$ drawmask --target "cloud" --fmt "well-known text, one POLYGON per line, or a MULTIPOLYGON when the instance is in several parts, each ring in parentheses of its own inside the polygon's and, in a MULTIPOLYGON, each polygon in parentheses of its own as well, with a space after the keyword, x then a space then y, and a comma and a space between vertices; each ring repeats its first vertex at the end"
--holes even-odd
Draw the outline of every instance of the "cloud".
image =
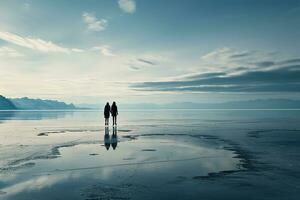
POLYGON ((170 62, 171 59, 169 54, 167 53, 158 52, 160 53, 148 52, 146 52, 148 53, 143 53, 139 55, 133 57, 130 62, 129 65, 132 65, 142 67, 156 66, 170 62))
POLYGON ((244 58, 250 56, 251 56, 251 52, 244 52, 240 53, 236 53, 230 56, 232 58, 244 58))
MULTIPOLYGON (((67 48, 54 43, 50 41, 46 41, 39 38, 24 37, 19 35, 8 32, 1 32, 0 30, 0 39, 1 39, 7 42, 23 47, 42 52, 47 53, 55 52, 58 53, 68 53, 75 52, 79 53, 80 52, 84 52, 84 50, 76 48, 67 48)), ((7 46, 5 51, 10 51, 12 56, 13 54, 11 53, 14 51, 15 56, 17 52, 11 48, 7 49, 8 48, 7 46)))
POLYGON ((52 176, 45 176, 35 177, 31 179, 20 182, 17 183, 12 185, 5 188, 3 188, 6 193, 7 196, 13 196, 17 194, 23 193, 29 191, 40 190, 45 188, 50 187, 58 183, 59 182, 69 178, 71 177, 68 175, 54 175, 52 176))
POLYGON ((211 60, 223 58, 229 57, 227 55, 233 51, 229 48, 225 47, 224 48, 220 48, 215 50, 215 51, 210 52, 206 54, 201 57, 202 60, 211 60))
POLYGON ((292 59, 289 59, 279 62, 279 64, 289 64, 296 63, 300 63, 300 58, 296 58, 292 59))
POLYGON ((3 46, 5 47, 0 47, 0 57, 22 57, 25 56, 14 49, 9 47, 7 47, 3 46))
POLYGON ((273 61, 264 61, 260 62, 254 63, 256 66, 261 67, 268 67, 276 65, 275 64, 275 62, 273 61))
POLYGON ((257 52, 245 52, 237 57, 244 58, 239 61, 232 61, 232 55, 239 55, 227 48, 226 48, 204 55, 204 59, 222 58, 220 59, 224 61, 224 64, 208 72, 199 71, 192 74, 188 74, 170 79, 165 81, 159 81, 139 82, 130 84, 130 88, 140 91, 172 92, 300 92, 300 58, 287 59, 283 60, 278 60, 278 58, 265 58, 264 54, 259 55, 257 52), (233 68, 227 65, 231 63, 235 65, 233 68))
POLYGON ((245 63, 245 61, 249 61, 253 60, 253 58, 257 59, 258 53, 257 51, 251 51, 245 50, 247 51, 240 51, 235 49, 227 48, 229 47, 224 47, 215 50, 206 54, 201 57, 200 61, 211 63, 224 65, 229 64, 240 64, 241 62, 245 63))
POLYGON ((70 50, 73 52, 81 53, 85 51, 83 49, 73 48, 70 50))
MULTIPOLYGON (((250 60, 252 60, 250 58, 254 56, 254 52, 248 51, 240 51, 236 50, 226 47, 222 48, 220 48, 206 54, 201 57, 200 56, 199 65, 201 66, 202 70, 208 72, 212 72, 222 70, 235 71, 236 69, 241 67, 241 63, 245 68, 245 64, 250 60)), ((252 67, 249 65, 247 65, 247 67, 252 67)))
POLYGON ((137 83, 131 85, 135 90, 144 91, 169 91, 202 92, 300 92, 300 65, 295 66, 290 66, 282 69, 278 69, 269 71, 259 71, 249 72, 237 75, 229 76, 225 75, 218 75, 205 77, 205 75, 194 76, 192 80, 188 79, 184 79, 176 81, 149 82, 137 83))
POLYGON ((133 65, 129 65, 129 69, 134 70, 132 71, 136 71, 140 70, 140 68, 136 66, 133 65))
POLYGON ((136 4, 134 0, 119 0, 118 3, 121 10, 127 13, 131 13, 131 14, 135 12, 136 10, 136 4))
POLYGON ((196 79, 201 78, 205 79, 219 76, 224 76, 227 74, 223 72, 213 72, 211 73, 200 73, 192 74, 184 75, 180 77, 177 79, 175 80, 183 80, 181 79, 188 80, 192 80, 196 79))
POLYGON ((96 50, 100 50, 101 53, 105 56, 116 56, 112 53, 111 48, 109 45, 104 45, 100 46, 96 46, 91 49, 95 51, 96 50))
POLYGON ((140 58, 137 58, 137 62, 138 61, 145 64, 152 65, 156 65, 156 63, 152 61, 140 58))
POLYGON ((87 29, 91 31, 102 31, 106 29, 108 23, 106 19, 97 19, 94 13, 88 13, 86 12, 82 14, 82 17, 84 21, 87 25, 87 29))
POLYGON ((1 32, 0 30, 0 39, 1 39, 7 42, 23 47, 31 49, 38 51, 47 53, 52 52, 65 53, 76 52, 78 49, 75 52, 73 49, 69 49, 56 44, 50 41, 46 41, 39 38, 34 38, 19 36, 19 35, 7 32, 1 32))
MULTIPOLYGON (((173 60, 173 56, 174 55, 169 52, 155 52, 151 51, 153 52, 137 52, 129 54, 120 54, 120 57, 122 57, 122 61, 124 65, 126 65, 129 70, 132 71, 143 71, 147 71, 147 75, 145 76, 151 76, 151 74, 158 70, 162 71, 164 71, 159 68, 164 66, 164 70, 166 69, 168 70, 166 66, 169 66, 170 64, 174 59, 173 60)), ((167 71, 163 72, 167 74, 167 71)), ((171 70, 174 69, 173 67, 171 70)))
POLYGON ((289 64, 286 62, 295 63, 297 59, 280 60, 279 56, 273 52, 264 52, 252 50, 241 51, 225 47, 216 50, 204 55, 200 59, 199 65, 203 72, 213 72, 220 71, 224 72, 237 74, 238 73, 246 72, 250 70, 261 70, 266 69, 277 68, 281 64, 289 64))

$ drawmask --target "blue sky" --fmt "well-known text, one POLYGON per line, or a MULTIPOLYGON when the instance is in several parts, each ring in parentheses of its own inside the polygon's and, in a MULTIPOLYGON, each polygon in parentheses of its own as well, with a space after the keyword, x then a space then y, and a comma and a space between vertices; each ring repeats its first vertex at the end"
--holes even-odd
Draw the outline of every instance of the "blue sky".
POLYGON ((56 99, 79 103, 96 103, 108 100, 117 100, 128 103, 139 102, 164 102, 177 101, 214 102, 260 98, 287 98, 300 99, 300 72, 300 41, 300 0, 281 1, 271 0, 220 0, 216 1, 190 0, 72 0, 55 0, 51 1, 35 0, 1 0, 0 5, 0 93, 6 96, 13 97, 25 96, 56 99))

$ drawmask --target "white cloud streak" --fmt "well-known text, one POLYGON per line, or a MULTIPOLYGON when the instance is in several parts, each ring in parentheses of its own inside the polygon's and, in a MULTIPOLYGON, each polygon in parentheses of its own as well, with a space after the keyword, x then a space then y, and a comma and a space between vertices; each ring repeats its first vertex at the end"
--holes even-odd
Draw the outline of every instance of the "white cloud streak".
POLYGON ((10 43, 12 43, 16 45, 44 52, 63 52, 65 53, 69 51, 67 49, 53 43, 49 41, 45 41, 41 39, 37 38, 37 39, 32 38, 24 37, 14 34, 7 32, 0 32, 0 39, 1 39, 10 43))
POLYGON ((223 47, 225 48, 220 48, 213 51, 204 55, 200 58, 200 62, 201 68, 204 72, 215 72, 224 71, 232 73, 238 73, 246 71, 264 68, 273 67, 271 62, 279 60, 270 53, 263 52, 257 51, 248 51, 250 50, 241 51, 233 49, 227 47, 223 47))
POLYGON ((53 52, 60 53, 66 53, 83 51, 84 50, 76 49, 71 49, 63 47, 50 41, 46 41, 39 38, 24 37, 19 35, 8 32, 1 32, 0 30, 0 39, 1 39, 7 42, 23 47, 42 52, 47 53, 55 53, 53 52))
POLYGON ((87 24, 87 29, 90 31, 102 31, 106 29, 108 23, 107 20, 103 19, 97 19, 95 15, 96 14, 90 13, 85 12, 85 13, 82 14, 83 21, 87 24))
POLYGON ((130 13, 131 14, 135 12, 136 10, 136 4, 134 0, 119 0, 118 3, 121 10, 127 13, 130 13))
POLYGON ((4 47, 0 47, 0 57, 22 57, 25 56, 14 49, 9 47, 3 46, 4 47))
POLYGON ((105 56, 116 56, 112 53, 111 48, 111 47, 107 45, 103 45, 101 46, 97 46, 92 48, 92 50, 96 51, 99 50, 100 50, 101 53, 105 56))

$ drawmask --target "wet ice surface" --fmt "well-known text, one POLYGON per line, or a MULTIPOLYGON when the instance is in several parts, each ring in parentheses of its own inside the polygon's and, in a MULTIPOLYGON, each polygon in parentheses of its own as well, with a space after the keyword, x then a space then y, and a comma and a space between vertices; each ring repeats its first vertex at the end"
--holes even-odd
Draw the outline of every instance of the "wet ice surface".
POLYGON ((300 151, 300 111, 206 111, 164 110, 162 111, 124 111, 120 117, 119 127, 106 129, 102 125, 102 113, 93 111, 85 112, 34 112, 0 113, 0 199, 8 200, 39 199, 195 199, 203 198, 208 199, 298 199, 300 194, 299 182, 300 178, 299 161, 300 151))

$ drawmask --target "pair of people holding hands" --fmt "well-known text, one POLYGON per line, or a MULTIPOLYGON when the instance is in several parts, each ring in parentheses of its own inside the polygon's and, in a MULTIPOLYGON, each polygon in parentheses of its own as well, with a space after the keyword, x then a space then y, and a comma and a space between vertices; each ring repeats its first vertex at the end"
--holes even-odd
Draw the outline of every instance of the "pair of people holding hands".
POLYGON ((107 102, 104 108, 104 112, 105 124, 107 126, 109 125, 109 121, 110 115, 111 114, 113 118, 113 125, 117 125, 117 120, 118 110, 117 106, 115 102, 113 102, 111 106, 110 106, 109 102, 107 102))

